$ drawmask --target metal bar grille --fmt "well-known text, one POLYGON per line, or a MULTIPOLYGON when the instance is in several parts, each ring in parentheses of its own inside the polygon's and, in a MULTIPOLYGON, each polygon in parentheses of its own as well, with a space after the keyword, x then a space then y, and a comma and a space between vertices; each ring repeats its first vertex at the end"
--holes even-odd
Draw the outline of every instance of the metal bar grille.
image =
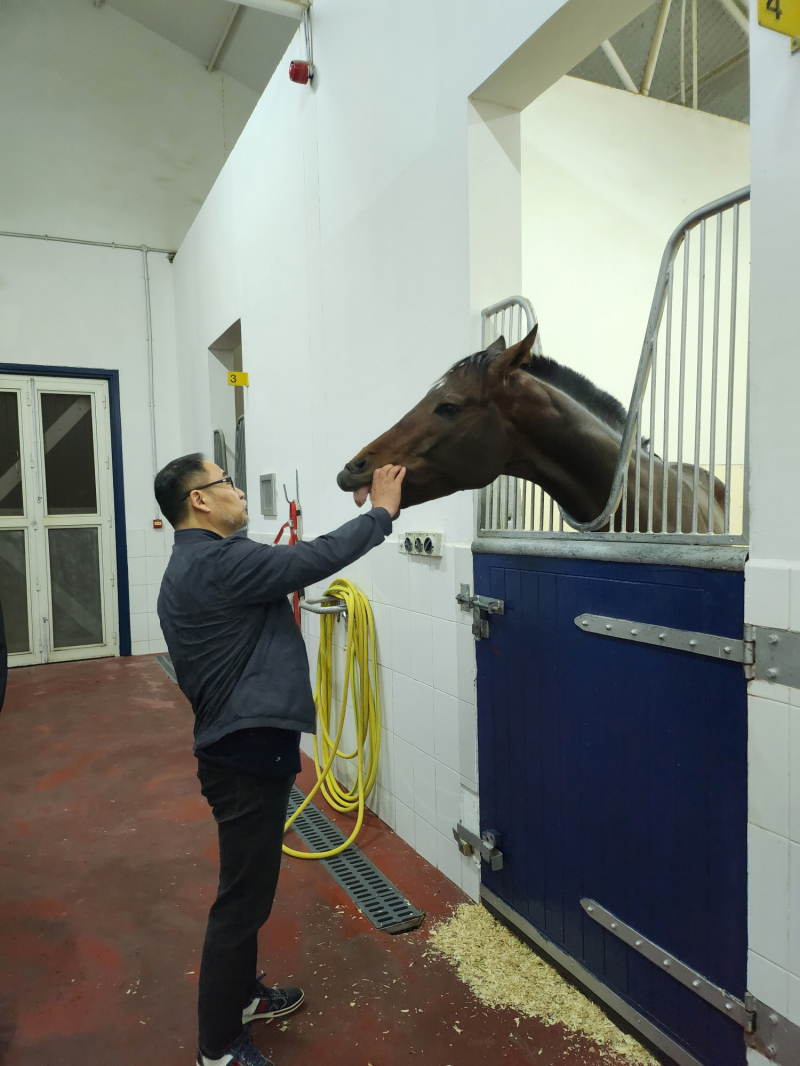
MULTIPOLYGON (((341 853, 329 859, 319 860, 376 928, 391 933, 405 932, 419 926, 426 916, 411 904, 385 876, 354 844, 341 853)), ((313 851, 322 852, 336 848, 347 838, 312 802, 293 823, 292 828, 306 845, 313 851)), ((291 791, 287 814, 292 815, 306 797, 295 784, 291 791)))
MULTIPOLYGON (((562 511, 556 521, 554 501, 538 486, 504 474, 482 492, 478 536, 502 534, 548 537, 591 536, 609 540, 711 544, 741 544, 747 541, 746 413, 749 271, 748 240, 741 235, 749 220, 749 187, 698 209, 681 222, 668 242, 663 255, 609 496, 603 511, 591 521, 581 522, 562 511)), ((514 297, 483 310, 483 348, 504 330, 508 345, 519 342, 537 320, 528 300, 514 297)), ((539 333, 534 350, 541 355, 539 333)))

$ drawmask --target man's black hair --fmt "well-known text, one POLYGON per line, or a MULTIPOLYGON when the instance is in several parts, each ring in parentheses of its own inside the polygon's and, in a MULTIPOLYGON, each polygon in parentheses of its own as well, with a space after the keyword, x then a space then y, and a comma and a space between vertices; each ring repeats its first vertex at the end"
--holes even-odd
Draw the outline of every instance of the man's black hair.
POLYGON ((206 475, 203 453, 194 453, 174 459, 156 474, 154 485, 155 496, 160 509, 173 528, 186 518, 190 505, 188 500, 183 499, 195 483, 199 484, 203 480, 196 475, 206 475))

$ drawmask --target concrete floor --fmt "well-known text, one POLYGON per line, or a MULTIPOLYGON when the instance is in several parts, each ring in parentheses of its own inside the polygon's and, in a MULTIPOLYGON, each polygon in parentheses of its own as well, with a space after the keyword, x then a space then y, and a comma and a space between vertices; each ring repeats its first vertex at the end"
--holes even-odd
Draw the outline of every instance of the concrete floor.
MULTIPOLYGON (((42 666, 12 671, 0 726, 0 1065, 5 1066, 192 1066, 196 1050, 195 1001, 200 946, 217 876, 216 830, 197 783, 191 747, 191 713, 185 700, 150 656, 42 666)), ((620 1064, 590 1041, 525 1018, 516 1027, 513 1012, 483 1008, 444 961, 424 957, 427 926, 466 897, 371 814, 358 841, 362 849, 429 918, 420 930, 394 938, 376 931, 319 863, 285 858, 273 915, 261 934, 261 965, 273 983, 286 981, 304 986, 308 1003, 282 1030, 276 1022, 256 1027, 255 1042, 280 1066, 387 1066, 414 1061, 440 1066, 620 1064)), ((308 790, 311 773, 307 767, 299 786, 308 790)))

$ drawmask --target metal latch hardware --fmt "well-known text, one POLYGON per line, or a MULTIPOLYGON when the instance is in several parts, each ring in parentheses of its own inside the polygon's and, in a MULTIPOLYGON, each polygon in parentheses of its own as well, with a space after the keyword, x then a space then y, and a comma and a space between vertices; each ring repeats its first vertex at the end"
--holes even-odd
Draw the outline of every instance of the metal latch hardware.
POLYGON ((605 929, 612 933, 683 985, 698 995, 721 1012, 740 1024, 747 1033, 753 1032, 755 1025, 755 1013, 750 1003, 746 1003, 732 996, 628 925, 591 899, 582 898, 581 904, 585 912, 605 929))
POLYGON ((481 611, 497 615, 504 615, 504 601, 496 598, 470 594, 470 586, 462 583, 460 592, 456 597, 456 602, 460 604, 463 612, 471 611, 473 616, 472 632, 475 640, 487 639, 489 635, 489 621, 481 617, 481 611))
POLYGON ((483 832, 480 837, 459 823, 453 830, 454 837, 462 854, 470 855, 474 852, 480 855, 481 859, 487 862, 493 871, 497 871, 503 868, 503 855, 499 849, 500 841, 500 836, 497 832, 488 830, 483 832))

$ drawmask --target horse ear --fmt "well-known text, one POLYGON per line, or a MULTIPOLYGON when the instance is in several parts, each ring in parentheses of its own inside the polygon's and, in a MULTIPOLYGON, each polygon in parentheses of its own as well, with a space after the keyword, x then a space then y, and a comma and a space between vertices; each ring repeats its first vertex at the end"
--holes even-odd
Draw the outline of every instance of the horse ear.
POLYGON ((507 346, 504 336, 500 335, 486 348, 486 353, 495 356, 506 350, 507 346))
POLYGON ((538 331, 538 324, 536 324, 528 335, 519 343, 505 350, 505 354, 496 358, 492 364, 492 373, 504 378, 529 360, 538 331))

